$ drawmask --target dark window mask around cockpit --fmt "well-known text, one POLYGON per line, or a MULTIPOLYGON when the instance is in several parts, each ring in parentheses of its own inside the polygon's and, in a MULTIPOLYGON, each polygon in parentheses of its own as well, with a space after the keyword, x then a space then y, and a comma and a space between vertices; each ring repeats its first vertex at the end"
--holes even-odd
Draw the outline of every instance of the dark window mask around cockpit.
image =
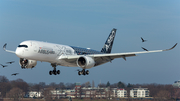
POLYGON ((20 45, 17 47, 23 47, 28 48, 28 46, 26 45, 20 45))

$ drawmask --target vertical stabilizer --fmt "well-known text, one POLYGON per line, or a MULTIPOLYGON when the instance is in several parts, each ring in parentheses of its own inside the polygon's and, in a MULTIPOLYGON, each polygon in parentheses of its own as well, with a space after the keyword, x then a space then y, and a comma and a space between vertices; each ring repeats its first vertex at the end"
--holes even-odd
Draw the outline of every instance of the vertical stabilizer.
POLYGON ((111 53, 111 51, 113 44, 116 32, 116 29, 114 27, 111 31, 111 32, 105 43, 104 47, 102 48, 101 52, 106 53, 111 53))

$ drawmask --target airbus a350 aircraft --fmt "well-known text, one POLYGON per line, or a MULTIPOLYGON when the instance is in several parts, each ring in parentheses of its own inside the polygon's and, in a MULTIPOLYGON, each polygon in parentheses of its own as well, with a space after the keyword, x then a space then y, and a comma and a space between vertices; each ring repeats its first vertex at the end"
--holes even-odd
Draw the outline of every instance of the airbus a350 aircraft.
POLYGON ((17 51, 14 51, 6 50, 6 44, 3 46, 4 50, 8 52, 15 53, 20 59, 19 63, 22 69, 23 68, 32 68, 36 66, 37 62, 38 61, 49 62, 54 69, 52 71, 48 71, 50 75, 55 74, 53 75, 60 74, 60 70, 56 70, 56 66, 58 65, 70 67, 78 67, 82 68, 81 72, 79 69, 78 74, 81 75, 87 75, 89 74, 89 70, 85 70, 111 61, 117 58, 122 58, 126 61, 126 57, 136 56, 137 54, 146 53, 158 52, 167 51, 172 49, 178 44, 176 43, 172 48, 163 50, 145 51, 137 52, 117 53, 111 53, 111 51, 116 32, 116 29, 112 29, 112 30, 106 41, 104 46, 101 51, 96 51, 89 48, 83 48, 71 46, 64 45, 51 43, 46 42, 36 41, 31 40, 25 41, 19 44, 16 50, 17 51))

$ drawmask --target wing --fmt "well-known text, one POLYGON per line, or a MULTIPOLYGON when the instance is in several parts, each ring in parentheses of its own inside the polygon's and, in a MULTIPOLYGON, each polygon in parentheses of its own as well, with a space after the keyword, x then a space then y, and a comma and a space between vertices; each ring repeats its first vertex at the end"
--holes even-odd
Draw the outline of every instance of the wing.
MULTIPOLYGON (((163 50, 159 50, 147 51, 133 52, 119 53, 104 54, 100 54, 86 55, 87 56, 91 57, 95 60, 96 64, 96 66, 110 61, 117 58, 123 58, 125 61, 127 56, 128 57, 135 56, 139 54, 148 53, 161 52, 170 50, 174 48, 177 44, 177 42, 172 48, 163 50)), ((65 56, 60 56, 59 59, 64 60, 68 62, 76 62, 76 60, 80 57, 85 55, 63 55, 65 56)))
POLYGON ((15 52, 10 50, 6 50, 7 42, 5 45, 4 43, 3 49, 8 52, 12 53, 16 53, 15 52))

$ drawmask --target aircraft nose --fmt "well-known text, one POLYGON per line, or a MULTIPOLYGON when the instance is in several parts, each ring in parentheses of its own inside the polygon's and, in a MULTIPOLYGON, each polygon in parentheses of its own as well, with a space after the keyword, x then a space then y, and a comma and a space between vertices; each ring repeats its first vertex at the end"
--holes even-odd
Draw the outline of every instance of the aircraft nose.
POLYGON ((17 48, 15 52, 15 54, 19 57, 23 56, 22 55, 22 50, 18 48, 17 48))

